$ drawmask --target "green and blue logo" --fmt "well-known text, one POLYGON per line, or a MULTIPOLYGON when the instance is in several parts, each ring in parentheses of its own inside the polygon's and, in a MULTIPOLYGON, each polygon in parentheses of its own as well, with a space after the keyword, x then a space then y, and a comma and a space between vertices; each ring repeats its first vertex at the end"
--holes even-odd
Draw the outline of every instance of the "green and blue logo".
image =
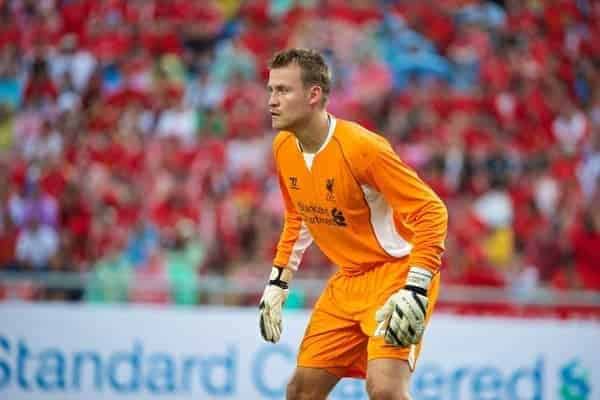
POLYGON ((559 398, 562 400, 589 400, 591 391, 589 381, 589 373, 576 358, 566 365, 562 366, 559 372, 560 383, 559 392, 559 398))

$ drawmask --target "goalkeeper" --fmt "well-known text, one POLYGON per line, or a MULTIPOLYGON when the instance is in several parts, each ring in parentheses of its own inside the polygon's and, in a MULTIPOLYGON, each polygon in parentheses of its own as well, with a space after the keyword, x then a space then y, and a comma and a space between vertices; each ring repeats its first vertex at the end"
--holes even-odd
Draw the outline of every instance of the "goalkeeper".
POLYGON ((277 343, 283 334, 282 307, 304 251, 314 241, 328 258, 339 268, 329 281, 315 306, 299 350, 296 370, 287 388, 287 399, 324 399, 342 377, 367 378, 367 392, 372 399, 410 399, 409 390, 410 377, 420 350, 423 333, 437 297, 440 276, 439 271, 447 226, 447 211, 441 200, 414 172, 400 160, 386 140, 355 123, 336 118, 325 110, 331 84, 328 68, 320 54, 311 50, 291 49, 277 54, 271 59, 268 86, 272 126, 279 131, 273 143, 273 152, 285 209, 284 225, 268 282, 260 302, 260 332, 266 341, 277 343))

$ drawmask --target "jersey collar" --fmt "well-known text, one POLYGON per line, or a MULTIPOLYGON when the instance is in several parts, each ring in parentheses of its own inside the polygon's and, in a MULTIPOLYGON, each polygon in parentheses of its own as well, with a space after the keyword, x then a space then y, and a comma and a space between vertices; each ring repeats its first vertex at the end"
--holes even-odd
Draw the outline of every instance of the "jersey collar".
MULTIPOLYGON (((314 153, 311 153, 315 155, 322 151, 327 145, 331 139, 335 130, 337 120, 334 116, 328 113, 328 120, 329 124, 327 137, 318 150, 314 153)), ((296 143, 298 148, 301 153, 304 153, 301 146, 299 141, 296 138, 296 143)), ((310 153, 305 153, 308 154, 312 154, 310 153)))

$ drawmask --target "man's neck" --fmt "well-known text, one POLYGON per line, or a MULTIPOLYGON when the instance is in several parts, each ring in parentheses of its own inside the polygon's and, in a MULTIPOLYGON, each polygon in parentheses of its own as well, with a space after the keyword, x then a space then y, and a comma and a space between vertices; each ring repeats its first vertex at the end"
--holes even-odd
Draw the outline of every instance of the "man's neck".
POLYGON ((324 109, 322 112, 316 113, 312 119, 308 120, 305 125, 294 132, 299 142, 303 152, 308 153, 316 153, 324 143, 328 135, 329 129, 329 115, 324 109))

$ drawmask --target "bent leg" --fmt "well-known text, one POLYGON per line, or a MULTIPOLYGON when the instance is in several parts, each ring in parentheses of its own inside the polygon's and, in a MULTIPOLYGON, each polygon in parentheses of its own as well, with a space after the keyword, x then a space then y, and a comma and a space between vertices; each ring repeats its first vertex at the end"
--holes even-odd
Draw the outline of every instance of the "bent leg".
POLYGON ((389 359, 381 358, 368 361, 367 374, 367 390, 370 400, 411 400, 409 392, 411 372, 407 361, 399 359, 389 359))
POLYGON ((327 396, 337 383, 340 378, 327 371, 326 369, 297 367, 287 387, 287 391, 286 400, 325 400, 327 396))

